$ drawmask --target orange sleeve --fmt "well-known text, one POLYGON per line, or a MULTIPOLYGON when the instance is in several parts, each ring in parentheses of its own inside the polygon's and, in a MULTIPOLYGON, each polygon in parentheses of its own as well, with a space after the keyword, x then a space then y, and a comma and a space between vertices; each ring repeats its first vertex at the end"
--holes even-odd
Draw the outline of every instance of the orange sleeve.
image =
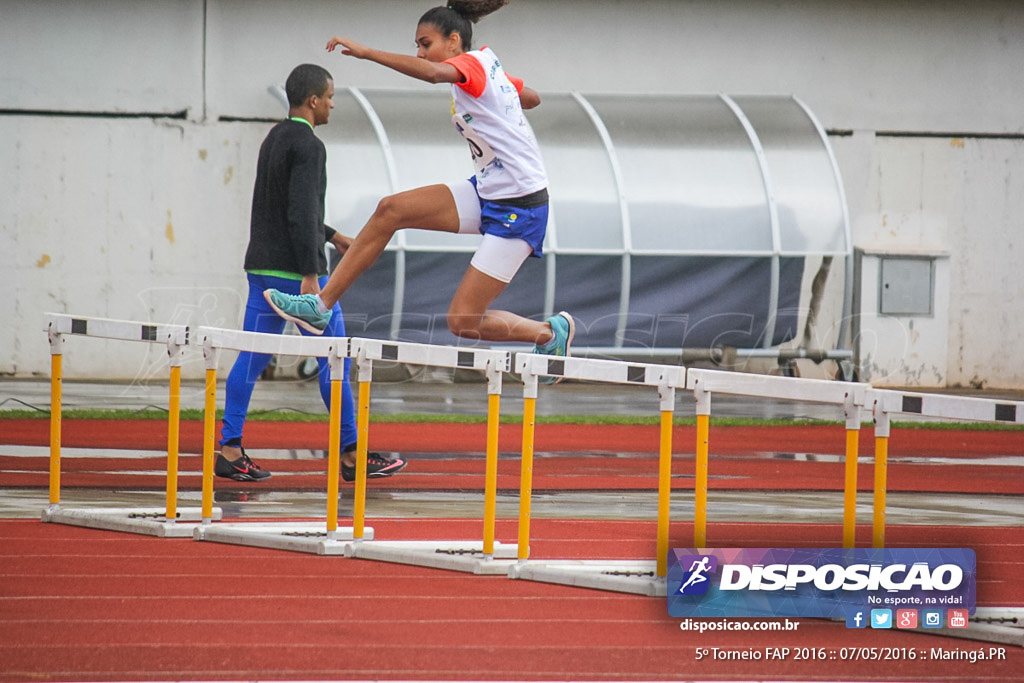
POLYGON ((480 61, 466 53, 463 53, 443 62, 454 66, 462 75, 464 80, 456 85, 475 98, 480 96, 486 88, 486 76, 483 66, 480 61))
POLYGON ((506 76, 514 87, 518 93, 522 93, 523 88, 525 87, 525 83, 523 79, 511 76, 506 73, 506 76))

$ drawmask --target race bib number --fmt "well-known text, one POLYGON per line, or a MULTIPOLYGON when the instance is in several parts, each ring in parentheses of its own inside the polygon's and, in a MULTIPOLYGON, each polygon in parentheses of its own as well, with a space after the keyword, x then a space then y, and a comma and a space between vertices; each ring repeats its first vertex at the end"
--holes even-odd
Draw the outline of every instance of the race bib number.
POLYGON ((478 173, 483 172, 485 168, 495 160, 496 156, 492 149, 462 117, 455 113, 452 118, 454 125, 467 142, 469 146, 475 167, 478 173))

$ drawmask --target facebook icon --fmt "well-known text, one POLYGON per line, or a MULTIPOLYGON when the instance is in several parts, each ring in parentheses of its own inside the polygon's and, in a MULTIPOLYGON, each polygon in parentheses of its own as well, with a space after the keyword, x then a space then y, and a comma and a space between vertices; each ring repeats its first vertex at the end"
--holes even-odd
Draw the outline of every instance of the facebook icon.
POLYGON ((862 609, 854 609, 846 611, 846 624, 847 628, 867 628, 867 617, 866 610, 862 609))

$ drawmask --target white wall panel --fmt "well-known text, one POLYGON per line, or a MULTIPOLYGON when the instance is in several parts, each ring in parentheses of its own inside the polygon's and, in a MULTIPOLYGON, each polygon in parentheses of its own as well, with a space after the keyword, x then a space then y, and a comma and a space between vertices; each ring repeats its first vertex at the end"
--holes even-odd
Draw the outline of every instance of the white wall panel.
MULTIPOLYGON (((972 138, 874 138, 869 147, 848 137, 833 140, 840 161, 855 170, 867 159, 867 173, 852 172, 846 177, 855 247, 878 253, 903 254, 949 254, 948 340, 932 340, 949 350, 944 373, 938 373, 943 385, 1006 388, 1024 388, 1024 347, 1017 341, 1024 337, 1024 278, 1021 274, 1024 228, 1024 178, 1024 140, 972 138)), ((920 367, 909 357, 903 363, 890 365, 891 377, 913 384, 923 380, 920 367)), ((928 343, 917 334, 906 333, 916 344, 928 343)), ((875 373, 886 376, 884 365, 875 373)))
MULTIPOLYGON (((1024 56, 1024 4, 999 0, 984 0, 966 5, 925 2, 886 3, 878 2, 830 3, 797 0, 775 3, 746 0, 728 2, 660 0, 637 3, 581 0, 518 0, 474 26, 475 44, 494 47, 507 69, 537 89, 555 92, 701 94, 797 94, 829 129, 864 129, 881 131, 1024 132, 1024 89, 1014 88, 1024 56)), ((412 54, 416 20, 433 4, 393 0, 279 2, 275 0, 210 0, 208 91, 211 112, 244 117, 274 115, 273 102, 264 94, 268 85, 282 81, 292 66, 305 60, 321 64, 330 70, 338 83, 360 87, 425 87, 374 64, 324 52, 328 38, 339 33, 381 49, 412 54)))
MULTIPOLYGON (((40 323, 43 311, 132 320, 232 327, 240 324, 245 286, 242 262, 248 238, 248 220, 257 149, 268 127, 267 123, 202 125, 185 122, 80 118, 0 117, 0 157, 10 193, 0 205, 0 267, 5 285, 0 314, 7 323, 0 327, 0 374, 42 373, 48 366, 48 349, 40 323)), ((129 378, 150 372, 144 359, 167 361, 157 350, 88 340, 69 349, 68 376, 129 378)), ((194 376, 202 368, 188 368, 194 376)))
POLYGON ((201 118, 203 93, 203 0, 167 0, 140 2, 129 0, 4 0, 0 6, 0 110, 30 110, 35 111, 178 114, 185 113, 191 118, 201 118))
POLYGON ((326 52, 326 43, 333 35, 346 35, 377 48, 398 52, 415 54, 414 37, 417 19, 433 5, 397 0, 296 1, 262 0, 209 0, 207 69, 208 105, 211 117, 276 117, 280 115, 280 104, 266 93, 268 87, 283 83, 293 67, 302 63, 317 63, 331 72, 337 85, 351 85, 359 87, 417 87, 416 82, 372 63, 326 52))
MULTIPOLYGON (((387 50, 413 53, 414 22, 432 4, 393 0, 4 0, 0 5, 0 273, 4 295, 0 303, 0 373, 47 373, 47 358, 38 317, 45 309, 176 322, 185 313, 210 324, 238 322, 245 289, 241 271, 256 153, 268 124, 218 122, 218 117, 277 118, 282 108, 266 91, 300 61, 321 62, 341 84, 369 88, 430 88, 371 64, 323 52, 327 38, 339 32, 387 50), (177 115, 187 111, 187 121, 39 115, 32 113, 177 115)), ((831 138, 844 176, 856 246, 879 242, 907 249, 939 246, 950 254, 949 384, 1024 387, 1024 279, 1020 274, 1024 208, 1024 89, 1017 87, 1024 58, 1024 2, 987 0, 966 4, 869 0, 849 3, 670 0, 593 2, 588 0, 518 0, 475 26, 478 45, 490 44, 510 71, 544 93, 797 94, 829 130, 854 130, 854 136, 831 138), (910 137, 875 136, 876 132, 908 133, 910 137)), ((114 377, 134 376, 139 361, 96 353, 85 374, 114 377)))

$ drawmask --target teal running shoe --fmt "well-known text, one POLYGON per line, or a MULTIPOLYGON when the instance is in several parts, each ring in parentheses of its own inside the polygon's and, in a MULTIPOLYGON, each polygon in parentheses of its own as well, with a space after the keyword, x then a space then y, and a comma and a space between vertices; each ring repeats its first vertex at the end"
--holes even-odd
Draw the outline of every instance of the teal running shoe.
POLYGON ((267 302, 279 316, 298 325, 314 335, 322 335, 332 316, 332 310, 321 313, 317 304, 316 296, 312 294, 290 295, 275 289, 266 289, 263 294, 267 302))
MULTIPOLYGON (((534 346, 534 354, 540 354, 567 357, 571 355, 570 348, 575 335, 575 321, 569 313, 563 311, 545 321, 550 324, 554 336, 547 344, 534 346)), ((563 377, 547 376, 540 376, 539 382, 545 384, 556 384, 562 381, 563 377)))

